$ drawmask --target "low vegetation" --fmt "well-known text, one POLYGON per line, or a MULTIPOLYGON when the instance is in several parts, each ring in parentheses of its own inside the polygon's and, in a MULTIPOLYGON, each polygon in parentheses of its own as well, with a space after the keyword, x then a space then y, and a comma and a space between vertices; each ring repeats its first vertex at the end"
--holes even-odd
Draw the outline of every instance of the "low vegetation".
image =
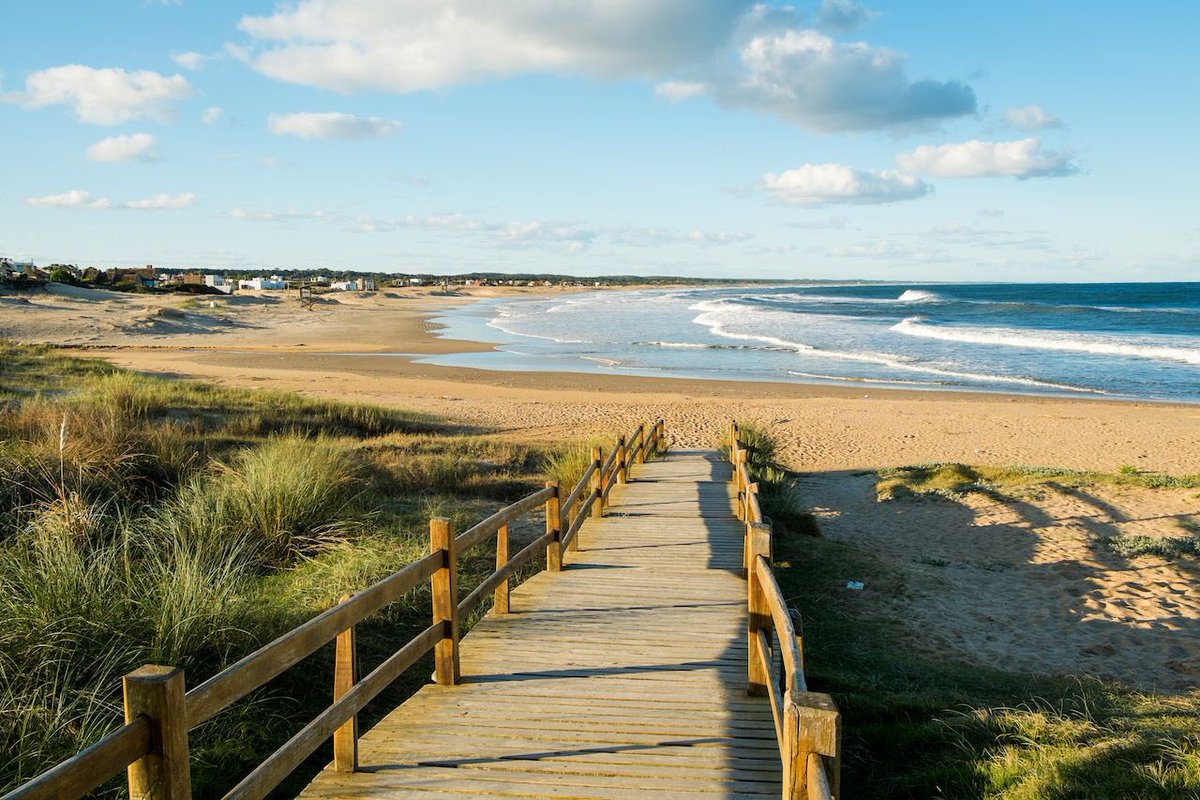
MULTIPOLYGON (((193 686, 259 645, 426 552, 430 514, 450 515, 460 530, 542 485, 576 450, 525 447, 444 429, 427 417, 393 410, 146 377, 44 348, 0 343, 0 620, 0 792, 23 782, 114 728, 121 720, 120 676, 143 663, 181 665, 193 686)), ((191 734, 196 796, 218 796, 329 702, 330 653, 322 651, 191 734)), ((419 589, 358 627, 361 655, 368 669, 429 623, 428 589, 419 589)), ((463 558, 463 585, 469 587, 492 569, 492 555, 479 549, 463 558)), ((386 710, 422 681, 430 666, 418 665, 374 706, 386 710)), ((294 779, 299 786, 329 755, 320 751, 294 779)), ((120 794, 119 778, 104 792, 120 794)))
MULTIPOLYGON (((781 465, 776 458, 776 445, 768 432, 753 422, 738 421, 740 444, 747 452, 747 464, 750 475, 759 488, 759 502, 764 516, 768 517, 774 528, 780 534, 798 534, 816 536, 820 533, 812 516, 803 506, 799 498, 796 475, 781 465)), ((729 454, 729 442, 723 437, 717 446, 726 459, 729 454)))
MULTIPOLYGON (((906 621, 865 607, 861 596, 845 591, 847 575, 873 586, 877 597, 904 595, 905 574, 864 550, 839 542, 775 528, 776 572, 786 598, 802 615, 806 674, 810 690, 832 693, 843 715, 843 789, 847 797, 928 798, 1003 798, 1007 800, 1101 800, 1200 797, 1200 694, 1168 696, 1141 693, 1121 685, 1085 677, 1050 677, 1010 672, 958 661, 944 653, 931 651, 906 621)), ((1091 474, 1048 470, 973 468, 953 463, 894 469, 881 474, 880 499, 984 490, 998 485, 1027 488, 1039 481, 1091 480, 1091 474)), ((1192 485, 1193 480, 1125 474, 1103 478, 1112 482, 1137 481, 1136 485, 1192 485)), ((762 430, 743 428, 753 453, 769 459, 775 448, 762 430)))
POLYGON ((876 488, 878 499, 887 500, 918 496, 942 496, 955 499, 972 492, 1000 492, 1017 490, 1036 495, 1039 489, 1050 486, 1073 487, 1101 484, 1156 489, 1200 489, 1200 475, 1174 476, 1122 467, 1116 474, 1040 467, 1014 466, 973 466, 957 463, 931 463, 881 470, 876 488))

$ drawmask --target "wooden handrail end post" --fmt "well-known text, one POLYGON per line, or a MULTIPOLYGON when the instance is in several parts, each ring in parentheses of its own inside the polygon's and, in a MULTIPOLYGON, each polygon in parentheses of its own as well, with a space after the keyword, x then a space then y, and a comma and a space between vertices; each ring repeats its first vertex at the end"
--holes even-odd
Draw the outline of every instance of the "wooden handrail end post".
POLYGON ((451 521, 447 518, 435 517, 430 520, 431 551, 443 553, 443 566, 431 575, 431 586, 434 624, 441 622, 444 627, 443 637, 435 644, 435 681, 441 685, 454 685, 459 683, 461 675, 458 647, 459 633, 457 571, 457 562, 454 533, 451 521))
POLYGON ((784 797, 807 798, 809 757, 814 754, 822 758, 832 797, 840 799, 841 739, 841 721, 840 714, 831 696, 823 693, 801 691, 793 689, 784 697, 784 797))
MULTIPOLYGON (((603 484, 603 477, 601 473, 603 462, 602 458, 603 452, 600 446, 592 446, 591 455, 594 470, 591 482, 591 489, 596 496, 593 502, 591 512, 592 518, 599 519, 603 517, 604 509, 603 484)), ((578 549, 578 534, 570 543, 570 549, 574 550, 578 549)))
MULTIPOLYGON (((337 636, 335 647, 333 702, 336 703, 352 689, 358 680, 358 671, 355 626, 350 626, 337 636)), ((334 758, 333 763, 335 772, 350 773, 357 771, 358 765, 358 738, 357 715, 354 715, 335 731, 333 737, 334 758)), ((351 595, 344 595, 338 602, 345 602, 351 595)))
POLYGON ((617 481, 618 485, 625 485, 628 479, 627 464, 627 449, 625 437, 622 436, 617 439, 617 481))
MULTIPOLYGON (((503 568, 508 562, 509 528, 507 523, 498 528, 497 533, 496 556, 496 570, 503 568)), ((510 612, 510 598, 509 579, 505 579, 495 590, 493 602, 493 613, 500 614, 506 614, 510 612)))
POLYGON ((547 481, 546 488, 554 488, 554 494, 546 500, 545 508, 546 522, 546 533, 551 537, 546 546, 546 566, 548 571, 556 572, 561 570, 562 562, 562 553, 561 540, 563 533, 560 517, 560 487, 556 481, 547 481))
POLYGON ((146 665, 124 676, 123 681, 125 720, 127 724, 141 716, 147 716, 151 725, 151 751, 128 767, 127 773, 130 800, 191 800, 191 785, 188 746, 188 718, 185 698, 185 681, 183 671, 175 667, 146 665))

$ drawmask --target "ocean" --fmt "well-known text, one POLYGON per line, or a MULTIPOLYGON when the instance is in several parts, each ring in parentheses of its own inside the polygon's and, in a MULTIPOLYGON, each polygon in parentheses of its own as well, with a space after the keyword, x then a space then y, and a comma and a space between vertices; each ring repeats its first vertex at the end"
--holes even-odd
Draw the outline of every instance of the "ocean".
POLYGON ((443 336, 495 343, 497 352, 435 357, 426 361, 496 369, 532 369, 610 372, 624 374, 945 390, 982 391, 1200 402, 1200 283, 1092 284, 927 284, 900 283, 618 291, 603 291, 535 299, 487 299, 440 316, 443 336))

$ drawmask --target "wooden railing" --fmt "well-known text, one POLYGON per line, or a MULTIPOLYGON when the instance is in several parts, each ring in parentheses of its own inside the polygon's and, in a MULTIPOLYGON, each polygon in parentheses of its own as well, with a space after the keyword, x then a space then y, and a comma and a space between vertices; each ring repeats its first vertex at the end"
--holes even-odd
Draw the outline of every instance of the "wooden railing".
POLYGON ((509 578, 544 549, 548 571, 561 570, 563 550, 578 548, 578 532, 587 516, 600 517, 613 486, 627 482, 631 466, 660 449, 665 435, 662 420, 649 427, 639 426, 630 437, 620 437, 605 460, 600 447, 593 447, 591 465, 563 500, 560 487, 553 482, 455 536, 449 519, 430 519, 431 552, 272 641, 187 692, 182 669, 148 664, 123 677, 125 724, 82 751, 5 795, 1 800, 76 800, 126 769, 131 800, 187 800, 191 794, 188 733, 330 642, 335 642, 333 703, 227 792, 224 800, 261 800, 328 739, 333 738, 335 770, 353 773, 358 767, 356 714, 414 663, 433 649, 437 684, 452 685, 460 683, 459 656, 460 622, 492 594, 494 614, 509 613, 509 578), (366 676, 358 678, 354 626, 426 581, 431 581, 433 622, 366 676), (458 556, 494 536, 496 541, 496 569, 478 587, 459 600, 458 556), (510 522, 541 507, 545 512, 546 532, 510 557, 508 530, 510 522))
POLYGON ((772 570, 772 526, 762 513, 747 446, 742 442, 737 423, 731 423, 728 434, 729 450, 738 519, 745 522, 744 566, 748 595, 748 694, 769 697, 783 769, 783 799, 788 800, 833 800, 840 797, 840 715, 830 695, 808 691, 805 676, 799 614, 787 604, 772 570))

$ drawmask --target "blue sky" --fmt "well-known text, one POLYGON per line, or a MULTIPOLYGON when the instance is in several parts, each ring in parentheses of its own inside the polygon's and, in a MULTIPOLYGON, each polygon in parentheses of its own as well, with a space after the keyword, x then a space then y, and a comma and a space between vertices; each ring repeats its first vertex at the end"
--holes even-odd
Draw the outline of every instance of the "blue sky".
POLYGON ((1200 4, 1087 2, 946 3, 827 0, 789 6, 730 0, 305 0, 284 4, 212 1, 2 2, 0 198, 0 255, 83 264, 254 268, 323 266, 385 271, 548 271, 578 274, 631 273, 719 277, 974 280, 1195 280, 1200 266, 1195 86, 1200 4))

